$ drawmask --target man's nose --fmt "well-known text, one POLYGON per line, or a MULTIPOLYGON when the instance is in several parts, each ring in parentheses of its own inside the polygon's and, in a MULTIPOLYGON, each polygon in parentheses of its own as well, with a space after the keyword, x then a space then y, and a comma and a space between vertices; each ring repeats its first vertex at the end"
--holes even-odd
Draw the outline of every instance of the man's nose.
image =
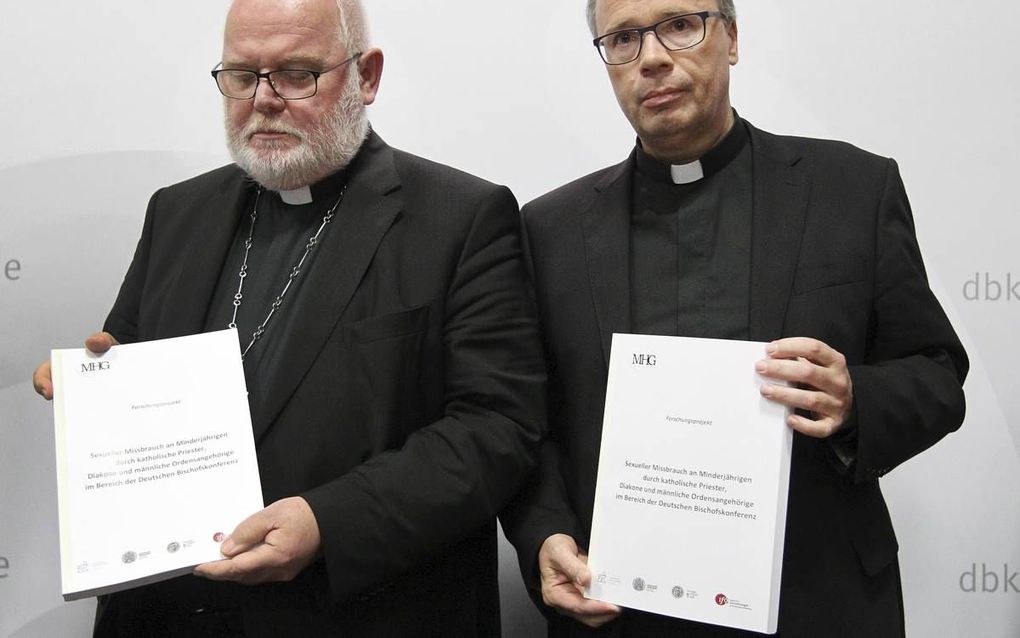
POLYGON ((654 31, 649 31, 643 35, 643 39, 638 61, 642 68, 652 69, 653 68, 671 65, 673 61, 669 50, 663 45, 654 31))
POLYGON ((261 112, 278 112, 282 110, 286 107, 286 102, 279 95, 273 87, 268 78, 259 78, 254 98, 254 110, 261 112))

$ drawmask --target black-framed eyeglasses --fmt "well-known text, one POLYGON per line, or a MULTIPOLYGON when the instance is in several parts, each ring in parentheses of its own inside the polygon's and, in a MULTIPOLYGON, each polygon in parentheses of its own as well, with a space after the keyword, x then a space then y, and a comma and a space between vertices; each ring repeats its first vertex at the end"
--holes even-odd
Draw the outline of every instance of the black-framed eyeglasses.
POLYGON ((221 94, 228 98, 241 100, 254 99, 261 79, 266 79, 276 94, 284 100, 298 100, 313 97, 317 92, 317 81, 320 76, 340 68, 361 57, 360 51, 336 65, 321 71, 298 69, 280 69, 262 73, 246 69, 224 68, 214 68, 211 73, 221 94))
POLYGON ((632 62, 640 57, 645 35, 652 31, 665 49, 672 51, 677 51, 694 47, 705 40, 707 29, 707 19, 711 17, 724 17, 721 11, 704 11, 673 16, 649 26, 615 31, 596 37, 593 42, 606 65, 620 65, 632 62))

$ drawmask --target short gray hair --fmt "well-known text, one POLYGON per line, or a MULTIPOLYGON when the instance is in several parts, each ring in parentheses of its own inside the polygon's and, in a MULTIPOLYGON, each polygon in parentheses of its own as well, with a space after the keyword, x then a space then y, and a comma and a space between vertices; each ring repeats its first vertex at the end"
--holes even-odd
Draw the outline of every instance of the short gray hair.
MULTIPOLYGON (((735 21, 737 17, 734 0, 719 0, 719 9, 726 21, 731 22, 735 21)), ((593 37, 598 37, 596 22, 596 5, 598 0, 587 0, 587 19, 589 27, 593 37)))
MULTIPOLYGON (((369 45, 369 36, 367 22, 361 0, 335 0, 337 11, 337 21, 338 25, 337 36, 340 41, 350 52, 357 53, 365 51, 369 45)), ((234 1, 232 1, 228 12, 233 10, 234 1)))
POLYGON ((361 0, 336 0, 339 13, 339 37, 347 49, 349 54, 364 52, 369 47, 369 38, 367 22, 361 0))

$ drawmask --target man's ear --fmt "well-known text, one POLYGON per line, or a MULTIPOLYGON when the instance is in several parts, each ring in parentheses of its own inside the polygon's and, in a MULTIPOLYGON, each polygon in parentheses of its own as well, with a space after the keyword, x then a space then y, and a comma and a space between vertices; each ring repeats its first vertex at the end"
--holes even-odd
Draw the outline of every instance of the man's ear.
POLYGON ((727 23, 726 30, 730 38, 729 62, 731 66, 736 65, 739 60, 738 33, 738 26, 735 19, 727 23))
POLYGON ((361 78, 360 88, 363 104, 369 105, 374 102, 379 89, 384 63, 384 54, 379 48, 372 48, 362 53, 357 63, 357 67, 361 78))

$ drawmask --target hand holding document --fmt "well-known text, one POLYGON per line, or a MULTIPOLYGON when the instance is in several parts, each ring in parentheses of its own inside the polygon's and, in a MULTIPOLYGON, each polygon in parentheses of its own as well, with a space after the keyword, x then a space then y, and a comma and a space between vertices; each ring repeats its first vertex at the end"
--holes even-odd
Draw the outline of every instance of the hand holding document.
POLYGON ((708 623, 768 633, 776 632, 793 432, 786 424, 787 409, 760 396, 755 364, 765 353, 766 344, 737 341, 615 334, 613 339, 589 557, 593 580, 588 596, 627 607, 708 623))
POLYGON ((51 361, 53 381, 63 595, 68 600, 108 593, 189 573, 194 565, 220 559, 220 542, 239 522, 264 507, 236 331, 227 331, 114 347, 100 356, 83 349, 52 351, 51 361))

